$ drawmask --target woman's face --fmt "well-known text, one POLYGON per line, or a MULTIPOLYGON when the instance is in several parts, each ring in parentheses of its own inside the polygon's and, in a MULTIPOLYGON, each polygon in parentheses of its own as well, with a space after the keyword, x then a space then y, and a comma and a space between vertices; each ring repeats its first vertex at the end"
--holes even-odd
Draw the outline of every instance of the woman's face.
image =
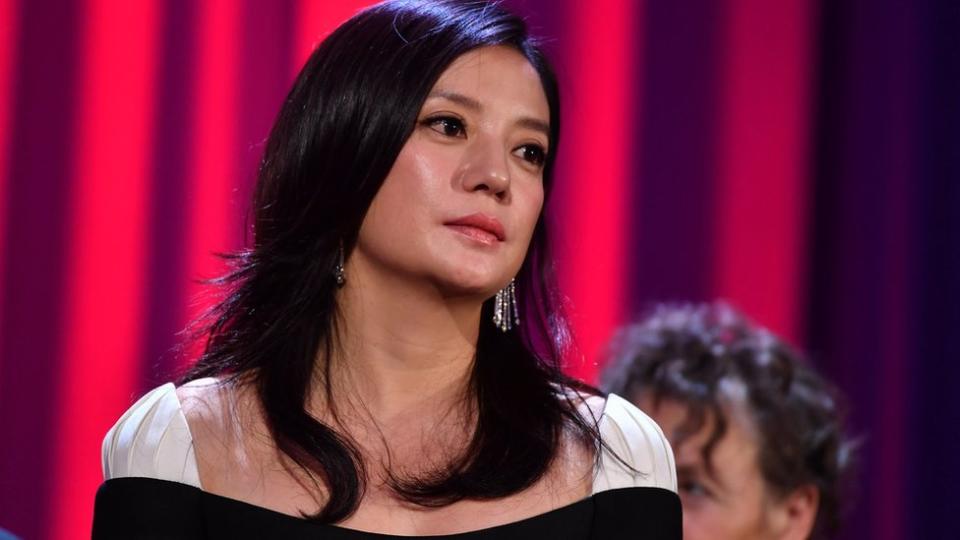
POLYGON ((361 263, 376 272, 384 272, 392 276, 433 282, 447 296, 475 295, 486 298, 502 287, 519 271, 543 204, 543 164, 548 147, 549 107, 537 72, 521 54, 512 48, 497 46, 473 50, 456 59, 439 78, 422 107, 415 127, 374 199, 361 227, 357 245, 347 265, 361 263))

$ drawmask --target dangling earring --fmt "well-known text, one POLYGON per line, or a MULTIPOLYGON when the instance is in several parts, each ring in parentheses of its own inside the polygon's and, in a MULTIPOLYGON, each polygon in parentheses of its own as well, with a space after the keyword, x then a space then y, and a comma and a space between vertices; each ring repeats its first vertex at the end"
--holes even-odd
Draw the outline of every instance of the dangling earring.
POLYGON ((494 304, 494 309, 493 322, 502 332, 506 332, 510 330, 514 327, 520 325, 520 320, 518 306, 515 291, 515 280, 512 278, 508 285, 496 293, 494 304))
POLYGON ((340 239, 338 251, 338 261, 335 267, 334 272, 335 281, 338 287, 343 287, 345 283, 344 256, 344 252, 343 241, 340 239))

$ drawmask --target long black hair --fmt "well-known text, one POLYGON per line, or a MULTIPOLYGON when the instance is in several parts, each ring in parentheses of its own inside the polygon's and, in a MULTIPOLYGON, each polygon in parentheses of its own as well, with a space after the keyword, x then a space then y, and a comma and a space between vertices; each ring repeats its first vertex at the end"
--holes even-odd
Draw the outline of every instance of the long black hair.
MULTIPOLYGON (((231 256, 235 270, 218 281, 227 292, 206 321, 204 353, 183 381, 209 376, 252 381, 263 407, 266 422, 279 449, 313 479, 318 493, 321 482, 328 499, 312 520, 339 522, 357 509, 367 479, 364 464, 353 440, 311 416, 304 407, 317 372, 329 375, 329 360, 339 321, 334 273, 341 244, 349 256, 366 212, 415 125, 421 106, 438 78, 454 59, 478 47, 501 45, 519 50, 539 74, 550 110, 549 152, 543 171, 545 191, 549 195, 559 133, 559 100, 556 80, 543 54, 527 33, 524 22, 492 1, 392 0, 370 7, 344 23, 320 44, 301 71, 283 105, 266 144, 253 201, 254 246, 231 256)), ((562 374, 561 361, 569 342, 547 250, 547 232, 541 215, 516 282, 523 319, 519 330, 503 333, 491 323, 492 300, 484 303, 470 389, 477 424, 465 451, 441 469, 416 478, 391 478, 391 486, 399 498, 425 506, 441 506, 463 499, 495 499, 521 491, 543 477, 557 452, 562 432, 570 427, 584 444, 600 445, 596 424, 580 417, 570 390, 596 392, 562 374)), ((330 376, 319 378, 333 404, 330 376)))

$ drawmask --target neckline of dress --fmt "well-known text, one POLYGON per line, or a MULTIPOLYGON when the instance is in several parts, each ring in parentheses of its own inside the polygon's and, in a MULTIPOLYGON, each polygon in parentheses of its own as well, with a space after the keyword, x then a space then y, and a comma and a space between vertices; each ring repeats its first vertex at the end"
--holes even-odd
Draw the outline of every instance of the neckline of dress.
POLYGON ((183 489, 196 492, 201 497, 213 500, 228 505, 245 509, 251 512, 256 512, 274 519, 295 523, 301 527, 310 527, 329 531, 334 530, 346 535, 367 538, 376 537, 384 540, 395 539, 428 538, 440 540, 453 540, 459 538, 468 538, 472 535, 503 531, 540 521, 549 520, 578 510, 584 506, 592 504, 597 495, 644 488, 623 488, 593 493, 584 498, 532 516, 509 522, 478 529, 434 535, 398 535, 353 528, 335 524, 318 523, 302 517, 296 516, 230 497, 206 491, 189 484, 146 477, 126 477, 108 480, 107 482, 118 481, 159 482, 176 489, 183 489))
MULTIPOLYGON (((178 482, 172 482, 198 491, 204 496, 223 501, 230 504, 242 505, 251 509, 304 524, 321 527, 328 527, 349 534, 371 535, 384 539, 400 539, 419 538, 415 536, 394 535, 357 529, 331 524, 320 524, 301 517, 205 490, 201 485, 195 486, 178 482)), ((596 479, 603 459, 598 459, 593 473, 591 493, 582 499, 521 519, 485 528, 439 535, 428 535, 429 538, 444 539, 451 539, 476 533, 487 532, 506 527, 516 526, 566 511, 570 511, 576 507, 593 501, 594 497, 598 494, 616 490, 610 490, 594 491, 596 479)), ((586 399, 577 407, 585 417, 590 418, 598 424, 606 414, 611 393, 604 397, 604 402, 598 414, 586 403, 586 399)), ((220 382, 216 377, 205 377, 189 382, 205 381, 220 382)), ((177 401, 178 409, 182 404, 174 391, 173 396, 177 401)), ((597 452, 603 452, 602 446, 597 452)), ((565 391, 558 388, 558 393, 565 391)))

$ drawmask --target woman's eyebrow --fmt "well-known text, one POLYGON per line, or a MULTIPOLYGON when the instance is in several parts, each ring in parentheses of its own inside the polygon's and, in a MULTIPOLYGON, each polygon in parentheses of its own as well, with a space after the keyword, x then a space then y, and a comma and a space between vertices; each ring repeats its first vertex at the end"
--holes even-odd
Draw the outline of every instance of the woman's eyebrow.
POLYGON ((428 95, 428 99, 442 98, 459 104, 475 111, 481 111, 482 107, 481 103, 475 99, 459 93, 447 91, 437 90, 428 95))
POLYGON ((549 138, 550 132, 549 124, 542 120, 530 117, 522 117, 515 124, 520 127, 540 132, 549 138))

